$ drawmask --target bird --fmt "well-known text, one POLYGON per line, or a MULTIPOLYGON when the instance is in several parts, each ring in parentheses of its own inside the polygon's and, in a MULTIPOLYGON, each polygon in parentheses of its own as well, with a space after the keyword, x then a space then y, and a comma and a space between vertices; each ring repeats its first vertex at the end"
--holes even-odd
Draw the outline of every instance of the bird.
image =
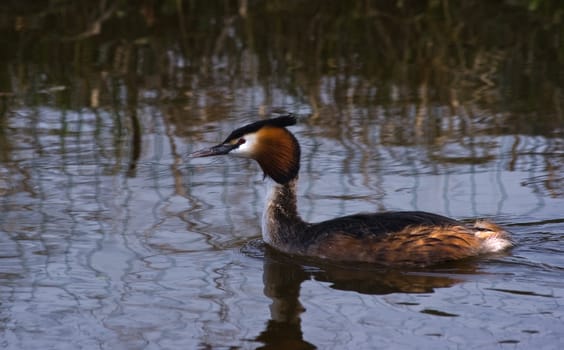
POLYGON ((268 119, 260 120, 241 127, 231 132, 224 141, 217 145, 190 153, 189 158, 195 158, 226 155, 252 159, 256 161, 262 170, 269 187, 262 219, 262 240, 273 248, 286 254, 346 263, 365 263, 392 266, 427 266, 499 252, 509 249, 514 245, 509 232, 489 221, 483 220, 467 223, 437 214, 421 211, 388 211, 354 214, 315 223, 305 222, 298 213, 297 196, 296 191, 300 166, 301 149, 298 140, 287 128, 297 123, 297 118, 291 114, 268 119))

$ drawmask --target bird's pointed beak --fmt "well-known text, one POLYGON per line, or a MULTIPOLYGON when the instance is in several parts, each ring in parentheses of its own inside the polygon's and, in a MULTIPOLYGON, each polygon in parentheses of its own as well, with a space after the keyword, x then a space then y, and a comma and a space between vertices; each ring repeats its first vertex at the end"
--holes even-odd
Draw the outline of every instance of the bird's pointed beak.
POLYGON ((189 158, 207 157, 219 155, 223 155, 227 154, 232 150, 237 147, 237 145, 227 144, 220 144, 209 148, 207 148, 196 151, 189 154, 189 158))

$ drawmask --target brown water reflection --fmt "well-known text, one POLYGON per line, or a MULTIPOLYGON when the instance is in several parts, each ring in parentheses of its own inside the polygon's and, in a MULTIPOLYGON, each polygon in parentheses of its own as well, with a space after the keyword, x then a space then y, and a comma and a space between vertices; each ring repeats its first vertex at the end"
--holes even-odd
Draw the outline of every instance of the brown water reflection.
POLYGON ((14 349, 257 348, 367 349, 372 348, 491 348, 510 344, 522 348, 558 348, 562 338, 564 198, 564 125, 562 89, 562 4, 558 1, 367 1, 345 2, 299 1, 46 1, 10 1, 0 4, 0 250, 0 345, 14 349), (485 216, 511 229, 518 245, 510 254, 418 271, 328 265, 313 261, 301 261, 255 246, 263 203, 262 179, 254 163, 230 160, 186 162, 185 153, 218 142, 235 127, 282 110, 297 113, 300 123, 293 129, 302 144, 303 154, 299 191, 300 210, 305 220, 318 221, 355 212, 395 209, 427 210, 467 220, 485 216))
MULTIPOLYGON (((270 318, 265 329, 255 340, 265 344, 259 349, 315 349, 314 345, 303 339, 303 333, 301 327, 301 314, 306 310, 300 302, 300 288, 302 283, 313 278, 317 280, 329 283, 331 288, 375 295, 381 295, 395 293, 431 293, 437 288, 446 288, 465 280, 464 275, 480 273, 476 269, 475 262, 467 261, 419 271, 385 269, 368 265, 364 266, 342 266, 331 264, 326 262, 287 256, 265 246, 260 240, 249 242, 244 249, 245 253, 263 259, 264 263, 263 281, 265 295, 271 299, 270 312, 270 318)), ((416 303, 411 303, 407 305, 419 305, 416 303)))

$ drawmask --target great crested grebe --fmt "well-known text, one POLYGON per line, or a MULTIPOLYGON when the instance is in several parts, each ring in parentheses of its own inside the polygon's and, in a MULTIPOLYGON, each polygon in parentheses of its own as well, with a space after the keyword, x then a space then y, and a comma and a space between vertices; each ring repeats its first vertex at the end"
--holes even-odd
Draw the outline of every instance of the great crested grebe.
POLYGON ((221 143, 213 147, 190 153, 191 158, 214 156, 227 154, 256 160, 264 172, 264 176, 273 179, 263 216, 262 229, 263 240, 272 247, 285 253, 316 257, 345 262, 363 262, 390 265, 428 265, 501 251, 512 246, 512 242, 507 232, 495 224, 485 221, 478 221, 469 225, 444 216, 420 211, 383 212, 345 216, 318 223, 309 223, 302 220, 297 211, 296 186, 300 164, 300 147, 296 137, 285 128, 296 123, 296 118, 291 115, 255 122, 235 130, 221 143))

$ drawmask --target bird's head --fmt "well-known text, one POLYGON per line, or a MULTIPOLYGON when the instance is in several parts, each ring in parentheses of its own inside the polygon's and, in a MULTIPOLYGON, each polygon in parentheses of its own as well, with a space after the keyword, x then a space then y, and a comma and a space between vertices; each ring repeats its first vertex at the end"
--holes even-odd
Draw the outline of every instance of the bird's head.
POLYGON ((197 151, 190 154, 191 158, 224 155, 230 155, 253 159, 257 161, 266 176, 270 177, 279 184, 284 184, 297 177, 300 164, 300 146, 294 135, 287 130, 286 127, 296 124, 296 118, 291 115, 276 118, 258 121, 244 126, 235 130, 221 143, 215 146, 197 151))

